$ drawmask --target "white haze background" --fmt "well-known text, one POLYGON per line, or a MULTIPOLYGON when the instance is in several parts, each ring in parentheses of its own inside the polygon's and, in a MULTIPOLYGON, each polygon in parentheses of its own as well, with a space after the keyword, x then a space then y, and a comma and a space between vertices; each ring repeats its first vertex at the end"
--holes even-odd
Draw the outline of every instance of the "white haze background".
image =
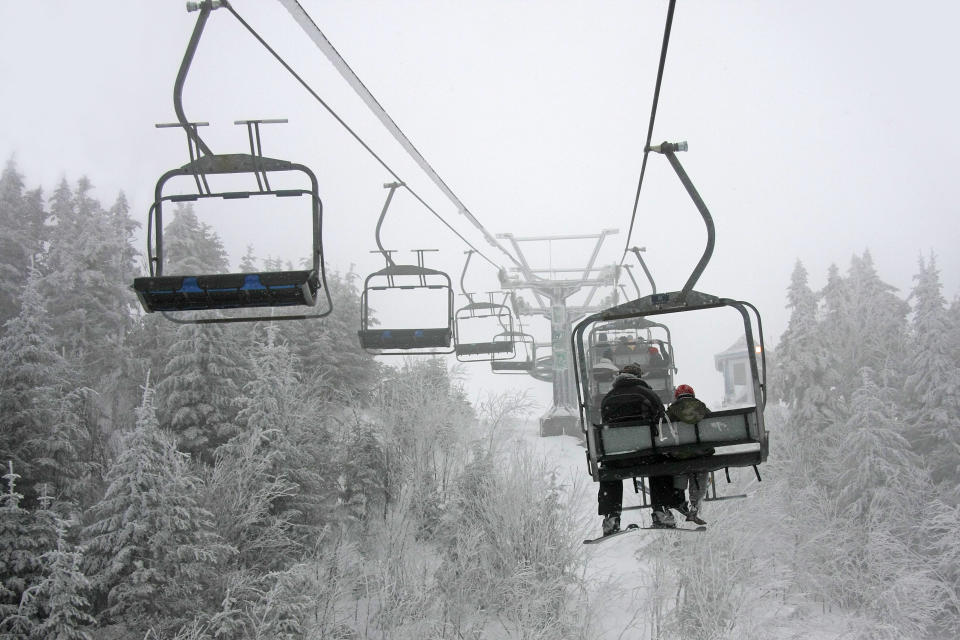
MULTIPOLYGON (((679 156, 717 220, 717 249, 697 289, 754 302, 764 314, 768 340, 775 341, 785 326, 784 291, 793 262, 802 258, 818 288, 831 262, 844 268, 851 254, 870 248, 882 277, 905 293, 921 253, 936 252, 948 299, 959 290, 956 209, 951 191, 960 142, 955 116, 960 105, 954 82, 958 5, 939 1, 914 8, 891 2, 679 2, 676 10, 654 140, 689 140, 690 152, 679 156)), ((666 10, 666 2, 307 2, 302 4, 385 108, 466 205, 491 232, 530 235, 588 233, 616 227, 598 262, 619 261, 626 237, 641 160, 666 10)), ((105 200, 123 190, 143 222, 157 176, 186 160, 182 133, 152 127, 173 120, 172 85, 195 18, 174 1, 147 3, 0 2, 0 65, 5 97, 0 103, 0 153, 14 157, 22 173, 50 189, 64 175, 71 181, 84 171, 105 200)), ((202 133, 216 152, 244 151, 246 138, 234 119, 287 116, 289 124, 264 127, 264 152, 310 165, 319 176, 325 207, 326 257, 332 268, 367 273, 379 267, 372 235, 390 177, 223 9, 212 14, 183 93, 188 118, 212 122, 202 133)), ((278 3, 239 0, 234 6, 398 174, 496 263, 508 264, 433 186, 377 122, 278 3)), ((699 217, 664 158, 653 156, 649 165, 631 244, 647 247, 646 257, 661 290, 678 289, 699 257, 705 235, 699 217)), ((430 262, 458 277, 465 247, 407 195, 399 193, 383 230, 387 247, 435 247, 445 249, 430 262)), ((260 256, 302 251, 294 227, 228 224, 211 219, 235 261, 251 241, 260 256)), ((723 335, 699 348, 679 348, 680 358, 701 364, 698 381, 713 376, 711 357, 736 337, 723 335)), ((494 268, 476 259, 466 285, 481 292, 496 287, 494 268)), ((555 246, 554 266, 581 266, 591 246, 555 246)), ((494 379, 481 364, 468 369, 476 387, 503 388, 526 378, 494 379)), ((542 405, 549 402, 549 385, 529 381, 542 405)))

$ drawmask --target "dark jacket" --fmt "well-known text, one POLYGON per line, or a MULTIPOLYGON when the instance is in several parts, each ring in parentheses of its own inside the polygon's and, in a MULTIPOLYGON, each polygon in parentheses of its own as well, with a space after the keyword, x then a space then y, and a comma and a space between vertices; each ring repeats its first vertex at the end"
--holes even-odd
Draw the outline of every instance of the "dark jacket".
POLYGON ((608 424, 630 420, 638 420, 656 424, 664 415, 664 407, 657 395, 646 382, 634 375, 621 373, 613 382, 611 391, 604 397, 601 403, 601 415, 603 422, 608 424))

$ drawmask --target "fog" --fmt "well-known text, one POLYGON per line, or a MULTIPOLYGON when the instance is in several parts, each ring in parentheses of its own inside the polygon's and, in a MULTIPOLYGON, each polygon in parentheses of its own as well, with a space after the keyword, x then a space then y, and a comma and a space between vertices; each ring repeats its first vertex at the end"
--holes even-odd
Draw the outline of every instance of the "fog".
MULTIPOLYGON (((764 316, 768 342, 774 343, 786 325, 785 290, 795 260, 802 259, 818 289, 831 262, 845 269, 852 253, 870 249, 882 278, 907 295, 920 253, 936 253, 948 299, 960 290, 956 200, 949 191, 960 155, 959 100, 954 80, 960 7, 951 2, 926 2, 921 9, 890 2, 678 2, 653 140, 689 140, 690 151, 679 156, 715 218, 717 247, 697 290, 756 303, 764 316)), ((666 2, 362 2, 306 0, 302 4, 340 53, 460 199, 490 232, 523 235, 594 234, 611 227, 621 231, 605 241, 597 264, 618 262, 626 245, 666 13, 666 2)), ((123 190, 143 223, 158 176, 188 161, 182 132, 152 126, 175 120, 171 98, 174 78, 195 19, 179 1, 142 3, 0 2, 1 155, 14 158, 29 186, 42 185, 48 195, 59 180, 89 176, 103 202, 123 190)), ((246 131, 232 123, 240 118, 289 118, 289 124, 264 126, 264 154, 308 164, 318 175, 325 213, 325 257, 333 269, 365 274, 382 266, 372 234, 392 177, 254 41, 226 10, 212 13, 183 94, 188 118, 212 123, 201 132, 216 153, 246 151, 246 131)), ((236 0, 233 5, 390 167, 494 263, 509 266, 403 152, 277 2, 236 0)), ((701 254, 705 235, 699 216, 664 158, 651 156, 630 244, 642 246, 660 291, 680 289, 701 254)), ((398 192, 383 228, 384 245, 391 249, 438 248, 427 263, 458 278, 467 247, 407 193, 398 192)), ((267 221, 253 217, 250 222, 210 217, 236 263, 251 242, 260 257, 302 251, 302 233, 273 216, 267 221)), ((484 364, 469 365, 472 394, 528 383, 541 403, 549 402, 549 386, 517 375, 496 380, 484 364)), ((736 336, 718 335, 714 343, 677 351, 680 364, 698 361, 703 372, 736 336)), ((471 265, 466 286, 476 292, 497 288, 496 270, 479 257, 471 265)), ((530 257, 557 267, 580 266, 593 247, 588 245, 530 257)))

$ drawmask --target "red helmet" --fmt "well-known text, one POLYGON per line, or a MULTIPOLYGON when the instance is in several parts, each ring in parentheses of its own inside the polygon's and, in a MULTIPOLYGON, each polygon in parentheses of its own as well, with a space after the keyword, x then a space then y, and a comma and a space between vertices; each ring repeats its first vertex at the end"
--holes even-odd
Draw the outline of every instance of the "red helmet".
POLYGON ((688 396, 695 397, 694 389, 690 385, 684 384, 676 386, 674 396, 676 400, 682 396, 688 396))

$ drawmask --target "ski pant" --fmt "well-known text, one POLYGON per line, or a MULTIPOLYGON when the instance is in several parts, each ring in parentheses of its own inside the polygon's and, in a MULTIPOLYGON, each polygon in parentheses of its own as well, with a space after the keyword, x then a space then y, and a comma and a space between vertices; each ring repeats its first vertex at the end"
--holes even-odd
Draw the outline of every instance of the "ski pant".
MULTIPOLYGON (((677 508, 684 503, 684 489, 676 487, 674 476, 656 476, 650 478, 650 501, 654 509, 661 507, 677 508)), ((619 480, 600 481, 598 493, 598 514, 602 516, 621 514, 622 506, 623 481, 619 480)), ((677 476, 684 478, 684 488, 686 484, 686 476, 677 476)), ((702 484, 705 490, 706 480, 702 484)))
POLYGON ((682 501, 683 491, 687 491, 689 505, 692 510, 697 511, 701 508, 703 499, 706 495, 709 482, 709 473, 704 471, 692 473, 680 476, 675 476, 673 486, 680 493, 682 501))

